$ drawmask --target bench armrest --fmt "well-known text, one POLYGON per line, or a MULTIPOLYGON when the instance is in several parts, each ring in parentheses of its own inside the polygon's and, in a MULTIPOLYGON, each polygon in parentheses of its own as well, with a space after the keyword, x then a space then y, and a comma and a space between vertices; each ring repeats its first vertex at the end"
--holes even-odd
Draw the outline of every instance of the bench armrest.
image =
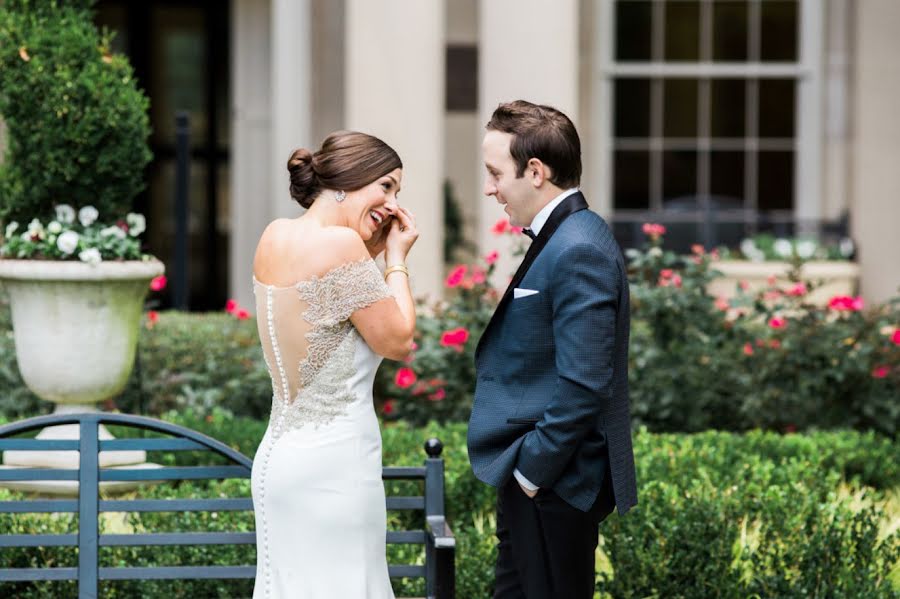
POLYGON ((455 553, 456 541, 451 529, 442 515, 426 517, 426 567, 428 571, 426 578, 426 593, 429 599, 455 599, 455 553))

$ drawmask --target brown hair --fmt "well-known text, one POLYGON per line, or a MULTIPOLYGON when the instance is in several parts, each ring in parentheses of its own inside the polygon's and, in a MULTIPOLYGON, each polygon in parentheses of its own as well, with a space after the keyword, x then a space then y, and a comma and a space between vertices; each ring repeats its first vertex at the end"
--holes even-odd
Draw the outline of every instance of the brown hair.
POLYGON ((303 147, 294 151, 286 164, 290 175, 290 194, 303 208, 309 208, 323 189, 351 191, 359 189, 398 168, 402 168, 402 163, 397 153, 383 141, 371 135, 352 131, 337 131, 327 136, 318 152, 312 153, 303 147))
POLYGON ((537 158, 551 169, 550 182, 563 189, 579 185, 582 169, 580 140, 574 125, 567 116, 555 108, 544 105, 538 105, 522 100, 517 100, 512 102, 499 104, 485 128, 513 135, 510 146, 510 153, 516 164, 516 178, 522 177, 529 159, 537 158))

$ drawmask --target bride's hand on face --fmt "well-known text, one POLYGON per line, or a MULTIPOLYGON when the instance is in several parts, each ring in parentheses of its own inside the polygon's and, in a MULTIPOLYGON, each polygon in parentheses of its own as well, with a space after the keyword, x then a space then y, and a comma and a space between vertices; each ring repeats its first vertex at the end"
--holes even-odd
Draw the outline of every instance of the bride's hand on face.
POLYGON ((396 220, 393 215, 387 215, 387 222, 383 224, 369 240, 364 241, 370 255, 374 259, 384 251, 385 251, 387 239, 394 220, 396 220))
POLYGON ((409 251, 418 238, 419 234, 416 225, 414 216, 410 211, 403 207, 399 207, 390 226, 386 241, 386 261, 389 266, 399 263, 404 262, 409 251))

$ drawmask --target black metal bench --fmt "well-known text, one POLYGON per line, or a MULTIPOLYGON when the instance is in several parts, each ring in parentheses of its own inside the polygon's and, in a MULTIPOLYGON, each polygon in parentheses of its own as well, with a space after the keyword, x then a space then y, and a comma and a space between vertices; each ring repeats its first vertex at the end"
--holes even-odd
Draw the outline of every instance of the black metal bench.
MULTIPOLYGON (((78 547, 77 567, 0 568, 0 590, 3 582, 77 581, 79 599, 97 598, 99 580, 235 579, 255 578, 255 566, 250 564, 191 566, 100 567, 99 548, 108 546, 255 545, 255 532, 200 532, 101 534, 99 528, 100 512, 198 512, 253 511, 251 497, 232 498, 102 500, 99 484, 106 481, 168 481, 250 479, 252 460, 222 443, 191 429, 145 417, 102 413, 35 417, 0 427, 0 450, 73 450, 79 452, 79 469, 20 468, 0 470, 0 481, 70 480, 79 482, 78 499, 26 499, 0 502, 0 514, 67 513, 78 514, 77 534, 0 534, 0 552, 22 547, 78 547), (115 450, 178 451, 206 451, 226 459, 227 465, 171 466, 149 469, 99 469, 98 452, 115 450), (41 428, 64 424, 79 424, 80 440, 45 440, 15 437, 41 428), (167 435, 162 437, 98 439, 99 424, 130 427, 167 435)), ((425 445, 427 456, 423 467, 383 468, 383 480, 425 481, 423 496, 387 496, 387 510, 422 510, 426 522, 423 530, 387 531, 387 543, 425 545, 425 565, 389 565, 391 577, 424 578, 427 597, 439 599, 453 598, 455 591, 455 540, 444 516, 444 467, 440 440, 430 438, 425 445)))

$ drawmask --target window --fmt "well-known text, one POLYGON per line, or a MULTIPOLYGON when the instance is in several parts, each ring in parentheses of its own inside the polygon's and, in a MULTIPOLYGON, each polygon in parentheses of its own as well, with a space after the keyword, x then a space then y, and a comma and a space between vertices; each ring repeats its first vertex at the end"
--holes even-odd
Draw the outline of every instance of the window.
POLYGON ((598 97, 608 117, 598 132, 602 160, 600 188, 609 192, 609 208, 615 222, 633 224, 648 217, 647 212, 665 210, 695 231, 707 206, 756 227, 758 211, 770 220, 794 223, 803 218, 816 218, 819 212, 818 171, 820 112, 819 74, 822 4, 819 0, 602 0, 598 13, 600 62, 598 97))

